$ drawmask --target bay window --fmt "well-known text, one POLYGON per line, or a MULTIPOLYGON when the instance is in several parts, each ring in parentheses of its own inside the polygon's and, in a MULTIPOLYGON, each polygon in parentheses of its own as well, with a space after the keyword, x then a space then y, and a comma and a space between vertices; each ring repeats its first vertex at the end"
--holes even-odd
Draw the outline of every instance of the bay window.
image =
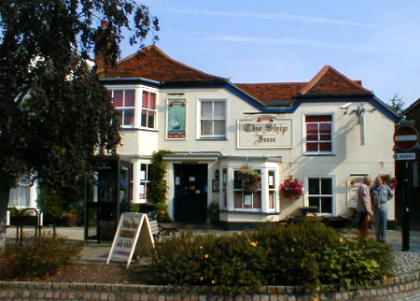
MULTIPOLYGON (((243 187, 241 179, 240 170, 234 170, 234 185, 233 189, 234 197, 234 209, 262 209, 262 202, 261 181, 259 184, 257 190, 253 192, 247 191, 243 187)), ((254 170, 258 173, 261 174, 260 170, 254 170)))
POLYGON ((306 134, 305 149, 306 153, 314 154, 331 153, 333 152, 333 148, 332 133, 333 124, 332 115, 305 115, 305 128, 306 134))
POLYGON ((308 179, 307 185, 308 187, 308 203, 310 207, 315 207, 318 209, 318 213, 323 214, 333 214, 333 182, 332 178, 328 177, 312 177, 308 179))
POLYGON ((115 109, 118 113, 120 117, 120 127, 134 127, 135 121, 135 89, 116 89, 114 90, 110 90, 113 105, 115 109))
POLYGON ((205 138, 224 138, 226 134, 226 102, 223 100, 202 100, 200 103, 200 137, 205 138))
POLYGON ((153 129, 157 128, 156 127, 156 93, 155 93, 148 91, 143 90, 142 97, 141 119, 141 127, 153 129))
POLYGON ((268 188, 269 194, 268 207, 270 210, 274 210, 276 206, 276 201, 278 198, 278 188, 276 184, 276 181, 275 170, 269 170, 268 173, 268 188))

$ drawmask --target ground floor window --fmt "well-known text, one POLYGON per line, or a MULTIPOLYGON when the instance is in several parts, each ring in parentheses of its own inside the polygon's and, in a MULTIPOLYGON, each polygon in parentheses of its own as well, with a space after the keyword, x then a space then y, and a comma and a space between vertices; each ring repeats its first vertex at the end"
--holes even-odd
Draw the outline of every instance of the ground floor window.
MULTIPOLYGON (((240 173, 240 170, 235 170, 234 173, 234 205, 235 209, 261 209, 262 206, 261 201, 261 182, 255 192, 250 192, 245 190, 242 184, 240 173)), ((260 170, 256 170, 254 171, 261 174, 260 170)))
POLYGON ((276 181, 275 170, 269 170, 268 173, 268 179, 269 199, 269 209, 273 210, 275 207, 276 200, 278 199, 278 188, 276 185, 276 181))
POLYGON ((333 182, 331 177, 312 177, 308 179, 308 202, 310 207, 314 207, 318 208, 318 212, 324 214, 333 214, 333 182))
POLYGON ((148 195, 150 184, 149 172, 150 168, 150 164, 148 163, 141 163, 140 166, 140 188, 139 193, 140 201, 143 202, 147 202, 148 200, 148 195))

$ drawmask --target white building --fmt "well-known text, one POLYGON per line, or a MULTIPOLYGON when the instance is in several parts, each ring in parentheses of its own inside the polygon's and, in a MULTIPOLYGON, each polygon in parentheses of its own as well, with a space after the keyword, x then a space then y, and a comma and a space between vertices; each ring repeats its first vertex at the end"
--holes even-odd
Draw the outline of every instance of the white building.
MULTIPOLYGON (((185 65, 169 57, 156 46, 150 46, 119 62, 115 68, 109 68, 98 63, 98 72, 105 86, 111 91, 115 108, 122 113, 121 133, 122 143, 118 151, 121 157, 133 163, 133 190, 132 201, 136 203, 145 202, 147 197, 148 172, 151 156, 156 150, 168 150, 172 153, 165 158, 168 162, 168 201, 170 216, 177 221, 194 222, 205 222, 209 205, 213 202, 219 203, 221 220, 230 223, 251 223, 283 219, 301 207, 316 206, 321 215, 345 215, 354 204, 354 184, 363 176, 394 175, 393 142, 394 124, 396 117, 372 92, 363 87, 360 81, 351 80, 330 66, 326 66, 308 82, 282 83, 235 84, 226 79, 208 74, 185 65), (290 176, 304 182, 304 194, 297 201, 282 197, 279 190, 280 184, 290 176), (239 170, 246 167, 261 174, 261 184, 257 191, 246 193, 238 180, 239 170)), ((394 220, 394 204, 390 202, 389 218, 394 220)))

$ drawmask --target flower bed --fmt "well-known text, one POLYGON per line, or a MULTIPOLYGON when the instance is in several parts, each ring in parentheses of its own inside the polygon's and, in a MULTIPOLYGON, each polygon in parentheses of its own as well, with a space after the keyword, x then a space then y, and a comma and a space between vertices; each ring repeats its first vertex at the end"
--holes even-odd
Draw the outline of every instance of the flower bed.
POLYGON ((365 286, 390 274, 392 262, 391 249, 384 244, 369 240, 357 240, 345 239, 334 230, 316 222, 305 222, 298 225, 281 226, 277 225, 266 226, 256 231, 220 237, 212 236, 195 236, 187 234, 158 243, 156 247, 156 252, 151 265, 145 268, 140 275, 141 281, 148 284, 171 285, 210 286, 224 293, 234 293, 256 289, 263 286, 282 285, 304 286, 309 289, 315 290, 324 286, 346 288, 365 286))

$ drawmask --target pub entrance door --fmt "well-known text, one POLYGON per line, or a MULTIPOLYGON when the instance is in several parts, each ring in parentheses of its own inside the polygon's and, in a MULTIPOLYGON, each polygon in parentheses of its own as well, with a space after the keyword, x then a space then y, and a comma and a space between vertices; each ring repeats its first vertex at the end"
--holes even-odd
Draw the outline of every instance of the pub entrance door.
POLYGON ((175 221, 180 222, 197 224, 206 222, 207 212, 207 203, 208 181, 207 175, 208 171, 208 168, 206 164, 174 164, 175 187, 174 210, 175 221))

